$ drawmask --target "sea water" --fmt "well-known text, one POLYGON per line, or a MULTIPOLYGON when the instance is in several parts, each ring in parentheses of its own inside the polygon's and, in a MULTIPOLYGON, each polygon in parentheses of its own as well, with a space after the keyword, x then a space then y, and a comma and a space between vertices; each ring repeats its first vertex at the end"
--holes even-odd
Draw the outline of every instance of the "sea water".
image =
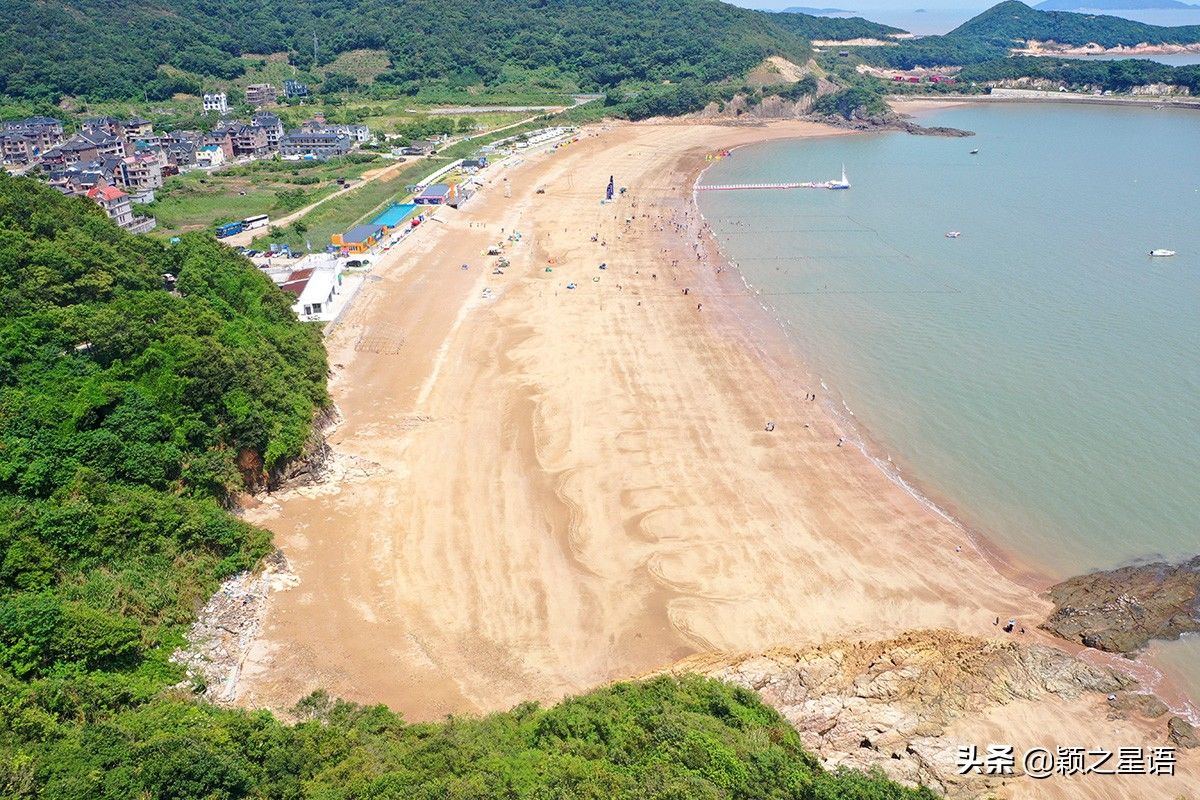
MULTIPOLYGON (((828 398, 881 457, 973 529, 1058 577, 1150 559, 1176 559, 1200 553, 1200 139, 1200 111, 1030 105, 962 106, 925 115, 920 122, 977 131, 971 138, 915 136, 892 132, 765 144, 742 148, 706 171, 705 184, 826 180, 846 169, 852 189, 699 192, 699 203, 726 253, 779 317, 809 364, 831 389, 828 398), (1155 247, 1178 251, 1173 258, 1150 258, 1155 247)), ((1179 669, 1189 670, 1192 696, 1200 698, 1200 645, 1190 643, 1162 648, 1179 669)))

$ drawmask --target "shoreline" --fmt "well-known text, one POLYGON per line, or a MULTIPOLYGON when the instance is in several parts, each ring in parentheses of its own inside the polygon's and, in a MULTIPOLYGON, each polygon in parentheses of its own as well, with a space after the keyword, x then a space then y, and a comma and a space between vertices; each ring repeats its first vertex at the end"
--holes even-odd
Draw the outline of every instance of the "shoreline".
POLYGON ((840 427, 828 412, 796 403, 804 386, 817 387, 784 352, 766 346, 779 327, 732 273, 719 272, 719 251, 700 259, 668 222, 695 208, 688 199, 708 151, 766 140, 847 134, 811 122, 765 125, 616 125, 589 129, 562 152, 530 155, 489 177, 474 201, 377 266, 377 279, 330 338, 331 394, 346 418, 329 442, 337 453, 369 467, 355 478, 272 496, 246 517, 273 530, 301 583, 273 597, 238 690, 240 706, 284 709, 317 687, 354 702, 384 702, 415 720, 501 709, 526 700, 552 701, 612 681, 636 677, 699 653, 762 650, 777 645, 896 635, 915 628, 938 627, 1009 642, 1062 644, 1035 631, 1049 604, 970 550, 966 535, 895 484, 859 450, 834 447, 840 427), (524 235, 508 246, 509 274, 497 278, 478 268, 480 245, 496 239, 501 227, 524 235), (595 205, 611 171, 631 192, 611 206, 595 205), (992 616, 1017 617, 1031 630, 1027 637, 1004 636, 992 625, 992 616), (779 420, 779 431, 762 433, 763 417, 779 420))
POLYGON ((1168 96, 1157 97, 1153 96, 1140 97, 1122 96, 1084 95, 1067 92, 997 88, 990 94, 967 95, 921 96, 911 98, 901 95, 888 95, 887 102, 898 112, 911 111, 919 113, 933 109, 969 103, 1046 103, 1146 107, 1153 110, 1159 108, 1200 109, 1200 97, 1168 96))
MULTIPOLYGON (((734 270, 749 295, 759 301, 757 305, 775 329, 784 358, 801 367, 806 374, 814 376, 824 391, 832 394, 834 402, 825 398, 818 403, 826 413, 850 434, 846 439, 887 479, 943 520, 962 531, 976 551, 1003 576, 1039 595, 1059 580, 1032 560, 1002 545, 979 526, 969 522, 966 515, 952 502, 912 474, 908 474, 889 457, 880 455, 885 449, 849 408, 834 379, 832 387, 812 369, 811 356, 793 339, 789 330, 792 322, 762 298, 760 291, 741 270, 740 266, 721 246, 714 236, 708 232, 707 237, 725 264, 734 270)), ((692 204, 701 220, 707 220, 699 206, 697 190, 692 188, 692 204)), ((692 185, 697 186, 712 164, 700 166, 692 185)), ((766 142, 752 142, 730 149, 734 151, 766 142)), ((784 367, 780 364, 777 378, 782 384, 784 367)), ((899 131, 882 130, 877 133, 903 133, 899 131)))
MULTIPOLYGON (((832 400, 819 403, 825 412, 847 431, 846 442, 853 445, 889 480, 931 511, 962 531, 978 553, 1005 578, 1041 596, 1051 586, 1075 574, 1056 577, 1031 558, 1002 543, 982 526, 970 521, 970 514, 911 471, 905 471, 890 458, 879 455, 885 450, 851 411, 837 388, 837 379, 816 375, 810 357, 789 332, 793 323, 766 300, 712 233, 701 208, 697 188, 714 163, 697 164, 690 194, 693 208, 704 223, 705 236, 727 266, 737 274, 748 295, 775 330, 763 330, 764 337, 777 339, 784 357, 819 382, 823 390, 833 395, 832 400)), ((1200 697, 1194 697, 1181 682, 1182 677, 1160 660, 1153 651, 1154 640, 1131 659, 1119 653, 1103 652, 1037 629, 1036 634, 1042 643, 1061 649, 1091 664, 1107 666, 1133 677, 1142 687, 1142 693, 1155 695, 1166 703, 1171 712, 1200 726, 1200 697)), ((923 103, 916 100, 909 111, 919 114, 966 104, 962 101, 923 103)), ((757 141, 729 148, 730 152, 757 145, 770 145, 772 141, 757 141)), ((777 380, 784 382, 784 365, 777 364, 777 380)), ((895 131, 861 131, 861 133, 899 133, 895 131)), ((747 331, 757 327, 747 322, 747 331)))

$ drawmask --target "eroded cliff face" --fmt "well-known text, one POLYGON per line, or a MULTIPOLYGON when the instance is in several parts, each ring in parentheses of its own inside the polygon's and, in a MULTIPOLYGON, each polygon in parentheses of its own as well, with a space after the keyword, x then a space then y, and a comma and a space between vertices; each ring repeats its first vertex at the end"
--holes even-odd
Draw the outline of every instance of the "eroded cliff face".
MULTIPOLYGON (((894 779, 928 786, 952 798, 1003 796, 1052 796, 1056 790, 1049 783, 1021 776, 1019 758, 1015 776, 958 775, 958 746, 973 744, 984 750, 989 743, 1008 741, 1020 750, 1035 743, 1029 739, 1044 732, 1054 737, 1053 723, 1078 732, 1076 745, 1104 746, 1104 741, 1085 741, 1092 737, 1114 736, 1130 745, 1168 744, 1167 709, 1151 697, 1132 694, 1134 680, 1111 669, 1090 665, 1055 647, 1008 640, 987 640, 943 630, 922 630, 884 641, 828 643, 799 648, 780 648, 749 656, 696 655, 673 666, 671 672, 697 672, 755 690, 799 731, 807 746, 829 767, 878 768, 894 779), (1007 734, 1008 739, 979 737, 1007 734)), ((1093 781, 1084 788, 1110 791, 1117 786, 1105 776, 1088 776, 1093 781)), ((1071 791, 1063 796, 1103 796, 1071 791)))

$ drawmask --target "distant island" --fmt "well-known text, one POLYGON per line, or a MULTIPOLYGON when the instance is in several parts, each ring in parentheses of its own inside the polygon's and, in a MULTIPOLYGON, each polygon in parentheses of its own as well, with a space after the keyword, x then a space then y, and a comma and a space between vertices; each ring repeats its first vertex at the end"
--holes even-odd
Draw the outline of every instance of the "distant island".
POLYGON ((1164 10, 1180 9, 1187 10, 1200 10, 1200 5, 1186 3, 1179 0, 1045 0, 1033 7, 1038 10, 1079 12, 1098 11, 1164 10))
POLYGON ((835 8, 819 8, 798 6, 783 9, 781 13, 804 14, 815 16, 827 16, 854 15, 856 12, 850 10, 835 8))

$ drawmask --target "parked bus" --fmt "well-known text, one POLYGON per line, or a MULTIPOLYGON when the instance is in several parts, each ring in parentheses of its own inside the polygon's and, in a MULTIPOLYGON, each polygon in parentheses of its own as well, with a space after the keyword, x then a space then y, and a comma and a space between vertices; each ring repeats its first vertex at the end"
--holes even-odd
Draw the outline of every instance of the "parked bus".
POLYGON ((246 217, 242 222, 245 230, 251 230, 269 226, 269 218, 267 214, 246 217))
POLYGON ((221 224, 216 227, 216 236, 219 238, 225 238, 234 235, 243 231, 245 226, 243 221, 237 221, 221 224))

